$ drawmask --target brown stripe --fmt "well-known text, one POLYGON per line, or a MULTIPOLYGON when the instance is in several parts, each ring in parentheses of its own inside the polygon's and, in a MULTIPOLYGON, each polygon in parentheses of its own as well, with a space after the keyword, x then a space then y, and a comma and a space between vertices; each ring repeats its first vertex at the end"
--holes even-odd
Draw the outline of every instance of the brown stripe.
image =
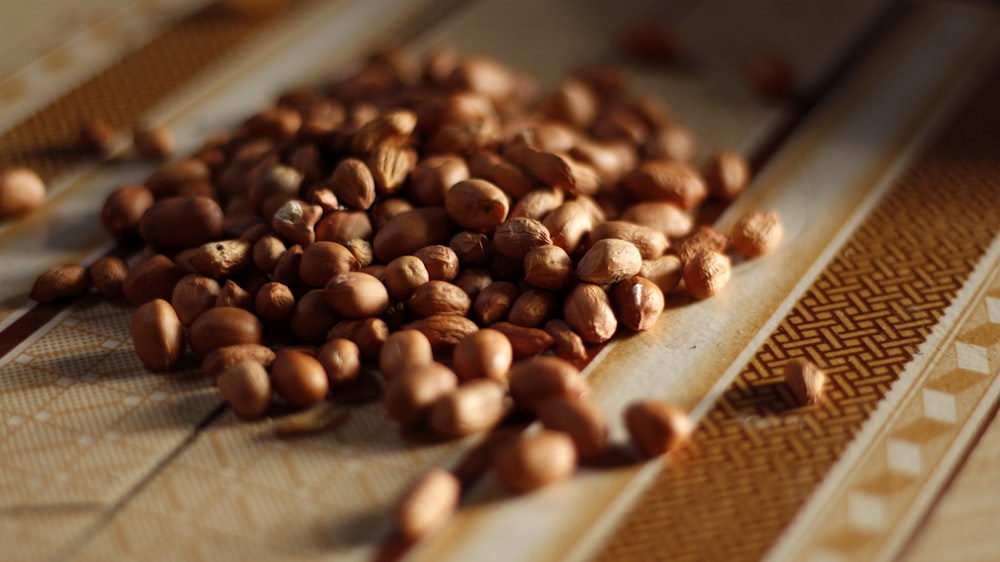
MULTIPOLYGON (((179 21, 149 42, 0 136, 0 168, 17 165, 35 169, 48 181, 71 168, 86 161, 88 155, 75 147, 80 124, 90 118, 101 118, 117 129, 128 130, 136 124, 148 110, 239 46, 261 28, 274 21, 275 16, 263 18, 238 18, 213 4, 179 21)), ((307 0, 297 0, 296 7, 306 4, 307 0)))
POLYGON ((597 559, 610 561, 670 559, 675 560, 755 560, 763 556, 843 452, 923 342, 1000 230, 1000 181, 1000 136, 1000 76, 996 76, 924 153, 860 227, 709 412, 687 448, 678 452, 605 546, 597 559), (820 407, 799 410, 781 381, 781 368, 788 359, 806 355, 825 367, 831 378, 828 395, 820 407))

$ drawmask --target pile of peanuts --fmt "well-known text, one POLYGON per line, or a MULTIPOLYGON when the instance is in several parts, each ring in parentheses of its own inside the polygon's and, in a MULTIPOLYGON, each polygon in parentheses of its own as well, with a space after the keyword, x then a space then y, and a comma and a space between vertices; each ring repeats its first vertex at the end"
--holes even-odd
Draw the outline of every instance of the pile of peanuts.
MULTIPOLYGON (((64 264, 38 277, 31 297, 42 302, 84 294, 93 285, 102 296, 120 296, 137 306, 131 325, 136 354, 150 370, 174 369, 191 350, 233 410, 246 419, 266 414, 276 394, 293 408, 309 409, 358 380, 365 366, 377 366, 385 383, 382 398, 388 416, 405 426, 423 426, 443 437, 458 437, 489 431, 514 409, 535 413, 544 428, 522 434, 497 449, 493 464, 499 480, 513 492, 527 492, 570 476, 578 462, 599 458, 609 447, 603 412, 586 400, 588 387, 579 370, 615 333, 649 330, 663 311, 666 293, 684 289, 695 299, 709 298, 725 288, 731 273, 730 250, 748 259, 772 251, 782 238, 782 227, 775 212, 755 211, 739 220, 730 235, 696 223, 700 206, 710 199, 725 205, 743 192, 751 174, 742 158, 724 151, 693 168, 694 140, 655 99, 630 97, 621 70, 604 66, 581 69, 543 97, 530 79, 492 59, 439 50, 419 59, 398 47, 375 54, 358 71, 325 90, 295 89, 247 120, 232 134, 211 138, 193 155, 164 164, 141 184, 119 187, 104 203, 100 220, 119 239, 140 237, 147 245, 133 266, 107 255, 88 267, 64 264)), ((415 540, 439 526, 456 506, 461 488, 455 476, 436 469, 420 480, 400 502, 396 516, 402 536, 415 540)), ((645 400, 628 406, 624 419, 637 450, 648 457, 667 453, 692 431, 686 413, 668 404, 645 400)))

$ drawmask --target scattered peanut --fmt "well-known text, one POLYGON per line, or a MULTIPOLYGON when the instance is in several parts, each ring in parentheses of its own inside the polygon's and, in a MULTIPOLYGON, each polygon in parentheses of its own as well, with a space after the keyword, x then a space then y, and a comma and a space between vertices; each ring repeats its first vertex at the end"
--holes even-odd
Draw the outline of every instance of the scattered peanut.
POLYGON ((46 193, 46 187, 40 176, 32 170, 25 168, 11 168, 0 171, 0 220, 16 218, 26 215, 38 209, 44 204, 46 193))
POLYGON ((458 505, 461 491, 461 485, 458 479, 450 473, 437 468, 433 468, 416 481, 403 495, 394 509, 394 519, 399 532, 405 540, 415 541, 433 533, 447 522, 458 505))
POLYGON ((686 413, 672 405, 655 401, 643 401, 629 405, 626 409, 624 416, 625 424, 637 449, 644 455, 648 457, 655 457, 669 452, 687 440, 693 430, 692 424, 686 413))
POLYGON ((778 247, 783 236, 783 229, 777 213, 773 211, 757 211, 748 213, 739 219, 733 229, 731 237, 734 250, 745 257, 752 258, 771 252, 778 247))
POLYGON ((562 433, 549 430, 541 430, 536 433, 518 438, 498 449, 494 458, 494 468, 498 478, 509 490, 519 493, 529 492, 557 482, 566 478, 574 471, 577 459, 575 447, 571 438, 562 433))
POLYGON ((784 367, 784 380, 800 405, 817 404, 822 398, 827 377, 824 371, 814 363, 804 358, 799 358, 787 362, 784 367))

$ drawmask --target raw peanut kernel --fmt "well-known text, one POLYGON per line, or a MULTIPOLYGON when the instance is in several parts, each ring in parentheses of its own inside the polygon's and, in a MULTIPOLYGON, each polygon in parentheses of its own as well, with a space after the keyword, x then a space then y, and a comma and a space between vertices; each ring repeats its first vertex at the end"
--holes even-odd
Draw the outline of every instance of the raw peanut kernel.
POLYGON ((579 398, 555 397, 540 403, 538 407, 539 420, 548 429, 565 433, 572 439, 579 459, 593 459, 600 456, 608 447, 608 426, 604 414, 594 404, 579 398))
POLYGON ((389 335, 381 349, 379 361, 380 370, 385 380, 390 381, 403 373, 423 366, 433 362, 433 354, 430 342, 424 334, 416 330, 409 329, 395 332, 389 335))
POLYGON ((666 255, 652 260, 645 260, 639 273, 640 276, 651 281, 658 286, 664 294, 671 292, 678 286, 682 277, 683 266, 679 258, 673 255, 666 255))
POLYGON ((170 304, 161 299, 155 299, 135 309, 132 319, 131 333, 136 353, 144 365, 153 370, 169 370, 177 364, 186 350, 186 339, 182 324, 170 304))
POLYGON ((552 240, 548 229, 542 223, 533 219, 520 217, 506 221, 495 230, 493 241, 493 246, 497 251, 506 256, 517 259, 523 259, 526 254, 535 247, 552 244, 552 240))
POLYGON ((590 232, 588 238, 591 245, 602 239, 615 239, 624 240, 633 244, 640 252, 642 259, 646 260, 658 258, 664 253, 669 244, 666 236, 662 232, 649 227, 622 221, 610 221, 599 225, 590 232))
POLYGON ((400 256, 411 254, 429 245, 447 243, 453 233, 450 221, 444 208, 436 207, 425 207, 402 213, 389 220, 376 234, 373 243, 376 258, 385 263, 400 256))
POLYGON ((662 455, 672 450, 687 440, 693 430, 693 426, 686 413, 676 407, 666 403, 654 401, 640 401, 628 406, 623 417, 629 433, 637 449, 644 455, 648 457, 654 457, 662 455))
POLYGON ((581 283, 572 289, 565 299, 563 309, 563 317, 567 324, 587 343, 602 343, 610 339, 617 329, 618 322, 615 316, 611 302, 607 295, 599 286, 588 283, 581 283))
POLYGON ((300 279, 311 287, 324 287, 335 275, 360 270, 360 264, 355 256, 344 246, 335 242, 319 241, 308 246, 303 250, 298 269, 300 279))
POLYGON ((57 265, 42 274, 34 282, 30 298, 41 303, 48 303, 59 299, 79 297, 88 291, 91 285, 90 276, 86 268, 75 264, 57 265))
POLYGON ((749 182, 750 176, 749 166, 743 158, 734 153, 725 151, 714 154, 706 163, 703 169, 703 174, 710 193, 712 197, 724 202, 731 202, 743 192, 749 182))
POLYGON ((109 233, 116 237, 123 238, 133 236, 138 232, 139 226, 144 214, 154 203, 153 193, 145 187, 137 185, 125 185, 112 192, 105 200, 101 212, 101 219, 102 223, 109 233))
POLYGON ((587 350, 581 337, 573 331, 565 321, 558 319, 553 319, 546 323, 543 330, 550 335, 554 341, 553 353, 558 357, 569 362, 580 369, 586 362, 588 358, 587 350))
POLYGON ((243 309, 230 307, 216 307, 202 313, 192 324, 189 331, 190 348, 198 355, 203 357, 218 348, 238 344, 261 344, 262 326, 256 316, 243 309))
POLYGON ((274 361, 270 367, 275 391, 294 407, 305 408, 321 402, 326 396, 329 389, 329 383, 326 372, 321 363, 315 358, 305 353, 289 349, 283 349, 277 353, 274 361))
POLYGON ((325 343, 319 351, 317 358, 325 370, 330 386, 340 386, 352 383, 357 379, 361 372, 361 355, 359 347, 353 341, 341 338, 334 338, 325 343))
POLYGON ((686 165, 675 162, 651 160, 644 163, 624 177, 621 185, 630 196, 637 201, 667 201, 676 204, 683 209, 691 209, 701 203, 708 194, 707 187, 698 173, 686 165))
POLYGON ((367 210, 373 205, 376 195, 375 182, 371 172, 365 163, 355 158, 346 158, 338 164, 327 184, 336 196, 338 201, 350 209, 367 210))
POLYGON ((663 233, 669 238, 678 238, 689 234, 693 227, 693 219, 689 214, 673 203, 662 201, 649 201, 630 206, 625 209, 620 216, 620 220, 652 228, 663 233))
POLYGON ((454 391, 457 385, 457 378, 451 370, 439 363, 434 362, 401 373, 390 381, 383 394, 383 403, 389 416, 403 425, 414 425, 423 420, 433 403, 454 391))
POLYGON ((506 383, 508 374, 513 358, 513 351, 510 341, 503 333, 490 329, 482 329, 466 336, 456 345, 453 356, 453 369, 462 382, 482 378, 487 378, 506 383))
POLYGON ((458 506, 461 490, 461 482, 449 472, 436 468, 432 468, 406 491, 395 507, 393 514, 397 529, 404 539, 413 542, 431 534, 444 525, 458 506))
POLYGON ((480 324, 487 326, 506 319, 510 309, 520 292, 514 284, 504 281, 498 281, 483 289, 477 297, 473 307, 473 315, 480 324))
POLYGON ((524 258, 525 281, 537 287, 552 290, 558 290, 568 285, 573 273, 573 261, 565 250, 555 245, 545 245, 534 248, 527 253, 524 258))
POLYGON ((334 276, 327 284, 324 290, 324 295, 327 301, 334 310, 343 317, 351 319, 360 319, 379 316, 389 307, 389 296, 384 285, 376 277, 360 272, 348 272, 334 276))
POLYGON ((571 438, 562 433, 549 430, 542 430, 530 435, 522 436, 497 449, 494 459, 494 469, 498 478, 509 490, 519 493, 526 493, 554 483, 569 477, 575 468, 577 459, 575 447, 571 438))
POLYGON ((175 147, 175 141, 173 135, 170 130, 164 127, 158 127, 140 126, 133 129, 133 144, 137 154, 142 158, 149 160, 157 160, 165 158, 173 154, 175 147))
POLYGON ((44 182, 36 172, 27 168, 8 168, 0 171, 0 220, 4 220, 23 216, 41 207, 45 202, 46 188, 44 182))
POLYGON ((784 379, 800 405, 808 405, 818 403, 822 398, 827 377, 824 371, 815 364, 805 358, 797 358, 786 363, 784 369, 784 379))
POLYGON ((634 276, 617 284, 611 291, 611 297, 617 317, 622 325, 633 331, 645 331, 653 327, 663 310, 665 304, 664 295, 657 285, 647 279, 638 276, 634 276))
POLYGON ((683 277, 687 291, 697 299, 704 299, 715 295, 723 289, 731 277, 731 263, 728 257, 720 253, 712 251, 704 251, 693 256, 685 265, 683 271, 683 277))
POLYGON ((270 404, 272 393, 271 381, 265 368, 259 362, 247 360, 239 362, 229 367, 219 375, 216 384, 221 394, 236 414, 243 418, 250 419, 258 417, 266 411, 270 404))
POLYGON ((484 378, 470 381, 463 384, 450 393, 440 398, 431 405, 428 414, 428 425, 440 435, 450 437, 461 437, 487 431, 499 423, 507 411, 506 391, 503 385, 496 380, 484 378))
POLYGON ((326 300, 322 289, 314 289, 301 296, 296 303, 289 318, 289 328, 297 340, 304 343, 320 343, 325 340, 327 333, 340 318, 326 300))
POLYGON ((171 252, 193 247, 219 239, 223 233, 223 211, 215 201, 206 197, 176 197, 161 200, 153 204, 143 215, 139 225, 139 231, 145 241, 152 246, 165 252, 171 252))
POLYGON ((381 278, 391 298, 396 301, 404 301, 410 298, 415 290, 430 280, 425 263, 415 256, 402 256, 393 260, 385 267, 381 278))
POLYGON ((419 319, 435 315, 448 314, 463 316, 467 315, 471 306, 471 300, 465 292, 458 286, 442 281, 433 280, 416 288, 412 295, 406 302, 406 310, 419 319))
POLYGON ((430 280, 452 281, 457 276, 459 269, 459 260, 457 255, 450 247, 438 244, 434 244, 421 248, 412 254, 423 262, 427 270, 430 280))
POLYGON ((414 329, 424 334, 428 339, 435 354, 447 354, 452 352, 456 344, 467 335, 478 330, 476 324, 467 318, 456 315, 435 315, 403 325, 402 329, 414 329))
POLYGON ((745 257, 752 258, 771 252, 778 247, 783 236, 783 229, 777 213, 773 211, 757 211, 748 213, 738 220, 732 231, 732 244, 734 250, 745 257))
POLYGON ((507 322, 496 322, 489 327, 504 334, 510 342, 515 358, 521 359, 535 356, 551 348, 554 343, 553 338, 546 332, 540 329, 520 326, 507 322))
POLYGON ((468 179, 457 183, 450 188, 445 196, 445 206, 449 217, 456 224, 462 228, 479 232, 490 232, 502 224, 507 217, 509 210, 509 204, 506 194, 497 186, 485 180, 479 179, 468 179))
POLYGON ((174 287, 170 301, 182 323, 186 326, 191 324, 197 317, 207 310, 214 307, 221 289, 220 285, 213 278, 195 274, 182 278, 174 287))
POLYGON ((618 282, 638 273, 642 265, 642 257, 637 247, 632 243, 622 240, 610 238, 597 241, 580 260, 575 273, 581 280, 598 285, 604 285, 618 282))
POLYGON ((120 297, 123 293, 123 285, 128 273, 128 267, 123 260, 114 256, 103 256, 97 260, 90 266, 89 270, 92 281, 96 289, 102 296, 109 297, 120 297))
POLYGON ((543 401, 556 397, 577 398, 589 392, 589 386, 581 376, 579 370, 567 361, 552 356, 539 356, 515 362, 509 371, 509 380, 511 397, 518 406, 530 410, 535 410, 543 401))

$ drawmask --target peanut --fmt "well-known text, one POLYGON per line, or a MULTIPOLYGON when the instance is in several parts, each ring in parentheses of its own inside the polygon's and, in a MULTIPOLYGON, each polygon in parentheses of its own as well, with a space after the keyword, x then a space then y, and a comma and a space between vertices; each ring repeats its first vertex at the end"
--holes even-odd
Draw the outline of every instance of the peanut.
POLYGON ((373 205, 376 197, 375 181, 371 172, 364 162, 355 158, 346 158, 338 164, 328 182, 338 201, 348 208, 358 210, 367 210, 373 205))
POLYGON ((452 314, 462 316, 467 315, 471 306, 471 300, 465 292, 460 287, 444 281, 432 280, 416 288, 411 296, 406 302, 407 311, 417 318, 424 318, 439 314, 452 314))
POLYGON ((325 370, 330 386, 342 386, 353 382, 358 379, 362 369, 360 349, 357 344, 350 340, 342 338, 335 338, 326 342, 319 350, 317 358, 325 370))
POLYGON ((123 293, 127 300, 136 306, 157 298, 167 300, 171 298, 175 285, 189 273, 182 269, 165 256, 157 254, 130 269, 123 283, 123 293))
POLYGON ((138 307, 132 315, 131 333, 136 354, 144 365, 153 370, 168 370, 177 365, 186 350, 187 344, 183 327, 175 312, 167 301, 160 299, 155 299, 138 307))
POLYGON ((304 248, 298 269, 299 279, 311 287, 323 287, 336 275, 360 270, 360 263, 347 247, 335 242, 323 241, 318 241, 304 248))
POLYGON ((183 278, 174 286, 170 302, 176 312, 178 317, 185 326, 189 325, 201 314, 207 310, 214 307, 221 289, 220 285, 212 278, 196 274, 192 274, 183 278))
POLYGON ((0 171, 0 220, 4 220, 21 217, 38 209, 44 204, 46 193, 46 187, 40 176, 33 170, 26 168, 9 168, 0 171))
POLYGON ((686 289, 695 299, 704 299, 718 294, 728 283, 731 276, 731 263, 728 257, 717 252, 705 251, 697 254, 686 263, 683 270, 683 277, 686 289))
POLYGON ((783 370, 785 381, 800 405, 809 405, 818 403, 822 398, 827 377, 824 371, 814 363, 804 358, 797 358, 786 363, 783 370))
POLYGON ((436 400, 431 406, 428 412, 428 425, 440 435, 448 437, 461 437, 487 431, 498 424, 506 412, 506 392, 504 386, 496 380, 483 378, 464 383, 450 393, 436 400))
POLYGON ((144 186, 136 185, 127 185, 119 188, 107 196, 102 206, 101 213, 101 221, 108 232, 114 236, 121 238, 129 237, 138 233, 139 226, 144 214, 154 203, 154 197, 152 192, 144 186))
POLYGON ((292 310, 288 321, 290 330, 297 340, 306 343, 320 343, 326 338, 326 334, 339 319, 339 316, 327 302, 322 289, 314 289, 301 296, 292 310))
POLYGON ((618 320, 625 327, 633 331, 643 331, 651 329, 664 309, 665 302, 663 293, 657 285, 651 281, 639 276, 634 276, 617 284, 611 291, 611 297, 618 320))
POLYGON ((452 228, 445 209, 438 207, 425 207, 402 213, 389 220, 376 234, 373 243, 376 257, 386 263, 399 256, 411 254, 420 249, 430 245, 447 243, 452 234, 452 228))
POLYGON ((394 521, 399 532, 405 540, 413 542, 433 533, 444 525, 458 506, 461 490, 461 483, 453 474, 437 468, 432 468, 412 485, 403 495, 394 508, 394 521))
POLYGON ((386 380, 391 380, 408 371, 413 370, 433 362, 433 354, 430 342, 422 332, 412 329, 408 329, 395 332, 389 335, 381 349, 379 361, 380 370, 386 380))
POLYGON ((139 224, 139 231, 144 240, 152 246, 162 251, 171 252, 193 247, 219 239, 223 233, 223 211, 215 201, 207 197, 175 197, 158 201, 146 210, 139 224))
POLYGON ((594 404, 579 398, 558 396, 541 402, 538 406, 538 416, 543 426, 548 429, 565 433, 572 439, 578 457, 585 460, 599 457, 608 448, 608 426, 604 414, 594 404))
POLYGON ((87 268, 74 264, 65 264, 53 267, 36 278, 30 294, 30 298, 41 303, 48 303, 56 300, 79 297, 88 291, 91 285, 91 279, 87 268))
POLYGON ((138 126, 133 131, 133 143, 136 153, 142 158, 149 160, 157 160, 165 158, 173 154, 175 147, 175 141, 173 136, 169 129, 162 127, 138 126))
POLYGON ((445 205, 449 218, 459 227, 479 232, 490 232, 497 228, 507 217, 509 210, 509 204, 506 194, 497 186, 485 180, 479 179, 469 179, 458 182, 449 189, 445 196, 445 205))
POLYGON ((417 320, 403 326, 403 329, 414 329, 424 334, 430 342, 434 353, 443 354, 452 352, 455 346, 462 338, 478 329, 475 323, 468 319, 457 315, 436 315, 417 320))
POLYGON ((724 202, 731 202, 745 190, 750 178, 750 169, 745 160, 735 153, 723 151, 711 156, 704 165, 702 173, 709 190, 710 195, 714 198, 724 202))
POLYGON ((602 343, 610 339, 617 329, 618 322, 615 316, 611 302, 607 295, 599 286, 588 283, 581 283, 574 287, 566 297, 563 307, 563 317, 567 324, 587 343, 602 343))
POLYGON ((216 382, 218 389, 232 410, 242 418, 251 419, 258 417, 266 411, 270 404, 272 393, 272 385, 266 369, 259 362, 246 360, 236 363, 228 368, 220 374, 216 382))
POLYGON ((589 392, 589 386, 581 376, 579 370, 567 361, 551 356, 538 356, 515 362, 511 368, 508 375, 511 397, 519 407, 534 411, 543 401, 556 397, 577 398, 589 392))
POLYGON ((389 307, 389 296, 384 285, 374 276, 360 272, 348 272, 336 275, 328 282, 324 290, 324 295, 332 308, 340 315, 349 319, 360 319, 379 316, 389 307))
POLYGON ((779 246, 783 235, 783 229, 777 213, 773 211, 757 211, 748 213, 738 220, 732 231, 732 244, 735 251, 747 258, 757 257, 771 252, 779 246))
POLYGON ((552 239, 548 229, 543 224, 536 220, 523 217, 518 217, 505 222, 496 229, 493 240, 493 247, 500 253, 510 258, 521 259, 533 248, 545 245, 552 244, 552 239))
POLYGON ((389 334, 389 330, 386 322, 379 318, 368 318, 361 320, 347 320, 338 322, 332 326, 327 335, 328 340, 338 338, 349 339, 357 344, 363 359, 370 360, 377 358, 389 334))
POLYGON ((573 442, 566 434, 549 430, 542 430, 530 435, 525 435, 499 448, 494 456, 494 469, 498 478, 509 490, 519 493, 526 493, 568 478, 575 468, 577 457, 573 442))
POLYGON ((383 403, 387 413, 391 418, 404 425, 414 425, 422 421, 429 411, 434 402, 452 392, 457 387, 457 378, 451 370, 439 363, 433 362, 401 373, 390 381, 383 394, 383 403))
POLYGON ((329 382, 326 371, 317 359, 305 353, 289 349, 283 349, 278 352, 271 366, 272 381, 276 392, 291 405, 298 408, 305 408, 321 402, 327 395, 329 388, 329 382))
POLYGON ((707 187, 698 173, 686 165, 671 161, 651 160, 645 162, 624 177, 621 184, 624 190, 636 201, 667 201, 676 204, 683 209, 691 209, 701 203, 708 193, 707 187))
POLYGON ((580 369, 588 359, 588 353, 582 338, 572 330, 564 320, 554 319, 547 322, 544 327, 544 331, 550 335, 553 339, 554 343, 553 351, 555 356, 567 361, 580 369))
POLYGON ((688 439, 693 430, 692 424, 686 413, 673 405, 656 401, 641 401, 629 405, 626 409, 624 415, 625 424, 635 446, 644 456, 653 457, 662 455, 676 448, 688 439))
POLYGON ((382 274, 382 280, 391 298, 397 301, 404 301, 410 298, 416 289, 429 281, 430 277, 424 262, 414 256, 401 256, 389 262, 382 274))
POLYGON ((513 349, 509 340, 503 333, 490 329, 482 329, 465 336, 455 347, 453 355, 453 369, 462 382, 483 378, 487 378, 506 383, 507 375, 513 360, 513 349))
POLYGON ((457 255, 450 247, 438 244, 434 244, 426 246, 415 251, 413 255, 422 261, 427 269, 430 280, 452 281, 457 276, 459 269, 459 261, 457 255))
POLYGON ((537 287, 552 290, 558 290, 564 288, 572 278, 574 268, 572 259, 563 248, 555 245, 545 245, 536 247, 528 252, 524 258, 525 281, 537 287))
POLYGON ((109 297, 119 297, 123 295, 123 289, 124 281, 128 273, 128 267, 123 260, 114 256, 103 256, 97 260, 90 266, 89 271, 91 279, 96 289, 102 296, 109 297))
POLYGON ((269 367, 275 358, 275 352, 265 346, 258 344, 238 344, 218 348, 206 355, 200 366, 202 373, 207 377, 216 377, 229 368, 238 363, 245 361, 252 361, 258 363, 264 367, 269 367))
POLYGON ((475 300, 473 307, 473 315, 480 324, 487 326, 506 319, 510 309, 520 292, 514 284, 504 281, 497 281, 482 290, 475 300))
POLYGON ((628 241, 610 238, 597 241, 583 256, 577 266, 576 273, 581 280, 598 285, 605 285, 615 283, 638 273, 642 265, 642 256, 638 248, 628 241))
POLYGON ((260 321, 251 313, 243 309, 230 307, 217 307, 208 310, 203 313, 191 324, 188 335, 191 348, 196 354, 203 357, 216 349, 227 346, 241 344, 261 344, 262 327, 260 321))

